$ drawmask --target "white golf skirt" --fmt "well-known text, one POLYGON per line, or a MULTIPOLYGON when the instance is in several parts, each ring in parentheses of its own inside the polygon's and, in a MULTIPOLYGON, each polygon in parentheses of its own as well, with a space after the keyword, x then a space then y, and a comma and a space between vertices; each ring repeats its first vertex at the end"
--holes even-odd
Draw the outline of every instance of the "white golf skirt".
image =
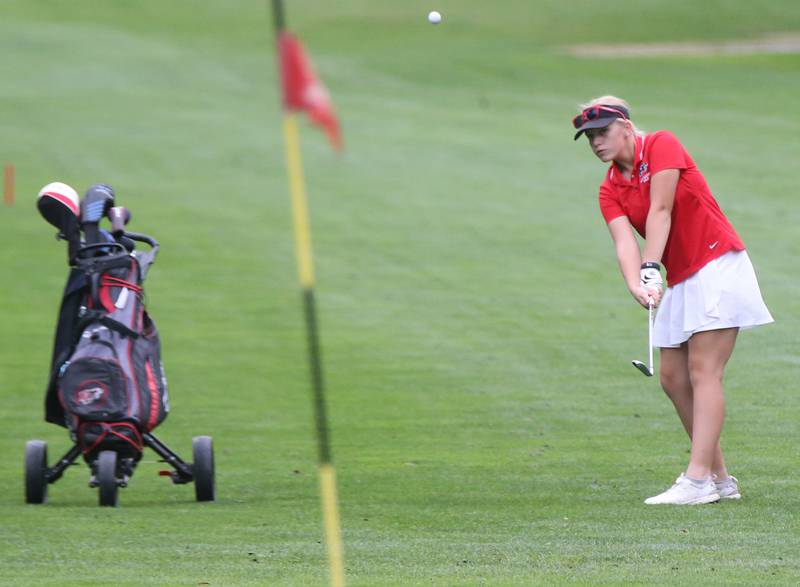
POLYGON ((744 329, 770 323, 774 321, 763 300, 753 267, 746 251, 731 251, 711 261, 687 279, 667 289, 659 306, 654 323, 653 336, 653 346, 663 348, 678 347, 697 332, 736 327, 744 329))

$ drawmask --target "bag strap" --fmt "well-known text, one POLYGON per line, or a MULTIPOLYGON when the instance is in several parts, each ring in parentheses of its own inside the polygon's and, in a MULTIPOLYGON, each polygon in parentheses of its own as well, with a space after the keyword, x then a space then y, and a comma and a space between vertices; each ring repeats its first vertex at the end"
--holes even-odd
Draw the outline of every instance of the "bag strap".
POLYGON ((93 322, 99 323, 111 330, 115 331, 122 335, 135 339, 141 336, 137 332, 131 329, 122 323, 107 316, 104 312, 96 310, 87 310, 78 324, 77 332, 81 333, 93 322))

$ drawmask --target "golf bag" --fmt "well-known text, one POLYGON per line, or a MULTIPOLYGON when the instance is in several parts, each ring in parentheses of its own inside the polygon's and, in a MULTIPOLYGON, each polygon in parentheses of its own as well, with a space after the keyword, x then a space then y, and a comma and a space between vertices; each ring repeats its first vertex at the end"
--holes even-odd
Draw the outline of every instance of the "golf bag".
POLYGON ((148 252, 131 251, 106 233, 107 242, 82 247, 78 253, 64 293, 56 336, 50 380, 46 396, 46 420, 69 428, 85 457, 89 459, 99 450, 115 450, 122 457, 139 458, 144 447, 142 434, 152 430, 165 419, 169 411, 168 389, 160 354, 160 343, 156 325, 145 310, 143 284, 146 274, 158 251, 158 243, 143 235, 128 233, 126 237, 148 243, 151 247, 148 252))
POLYGON ((98 489, 100 506, 118 506, 118 489, 127 487, 146 447, 151 448, 170 469, 157 471, 176 485, 194 483, 196 501, 214 501, 216 493, 213 442, 210 436, 192 437, 193 462, 186 462, 151 432, 165 419, 169 411, 167 384, 162 366, 158 330, 145 309, 143 283, 160 247, 150 236, 125 231, 131 215, 127 208, 114 206, 115 192, 108 184, 94 184, 81 200, 72 186, 54 181, 40 189, 36 205, 45 220, 59 230, 58 238, 67 241, 70 272, 62 297, 45 400, 45 420, 69 429, 72 445, 52 466, 48 464, 47 442, 33 439, 25 445, 25 501, 31 504, 46 504, 49 485, 55 483, 81 455, 91 470, 89 486, 98 489), (111 233, 98 227, 104 217, 111 221, 111 233), (149 246, 145 251, 136 250, 137 242, 149 246))

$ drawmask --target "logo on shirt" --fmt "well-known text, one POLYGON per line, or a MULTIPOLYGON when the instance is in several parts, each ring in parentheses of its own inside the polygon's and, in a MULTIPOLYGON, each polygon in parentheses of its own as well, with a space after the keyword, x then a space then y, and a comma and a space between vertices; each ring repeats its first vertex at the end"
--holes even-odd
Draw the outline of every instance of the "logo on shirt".
POLYGON ((645 183, 649 181, 650 177, 648 170, 648 162, 642 162, 639 167, 638 173, 639 183, 645 183))

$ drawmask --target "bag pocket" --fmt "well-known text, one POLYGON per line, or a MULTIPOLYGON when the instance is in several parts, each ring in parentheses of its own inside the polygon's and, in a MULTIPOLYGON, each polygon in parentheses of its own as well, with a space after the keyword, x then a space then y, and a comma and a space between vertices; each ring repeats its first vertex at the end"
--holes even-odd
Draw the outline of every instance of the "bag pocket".
POLYGON ((167 381, 165 376, 161 359, 159 334, 154 324, 145 312, 144 317, 145 328, 142 335, 135 341, 133 349, 135 378, 139 392, 141 412, 139 418, 143 431, 150 431, 162 422, 166 417, 169 411, 169 401, 167 381))
POLYGON ((113 359, 97 357, 85 357, 70 362, 61 375, 59 389, 59 398, 66 412, 83 420, 96 421, 123 419, 127 417, 127 381, 119 362, 113 359))

